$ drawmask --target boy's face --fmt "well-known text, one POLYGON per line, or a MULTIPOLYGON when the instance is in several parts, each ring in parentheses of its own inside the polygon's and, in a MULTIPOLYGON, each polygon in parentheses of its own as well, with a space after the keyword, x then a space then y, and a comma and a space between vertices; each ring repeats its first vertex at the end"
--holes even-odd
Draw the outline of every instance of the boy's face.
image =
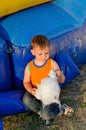
POLYGON ((50 54, 50 48, 48 47, 46 47, 42 49, 38 46, 36 47, 31 50, 32 54, 36 57, 36 59, 41 61, 45 61, 49 58, 50 54))

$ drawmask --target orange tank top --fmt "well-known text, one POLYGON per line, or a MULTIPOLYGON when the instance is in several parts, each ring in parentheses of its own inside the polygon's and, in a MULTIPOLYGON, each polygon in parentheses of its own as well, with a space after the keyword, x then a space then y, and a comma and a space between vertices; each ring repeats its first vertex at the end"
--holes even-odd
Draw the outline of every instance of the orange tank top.
POLYGON ((35 87, 37 87, 37 84, 39 84, 43 78, 47 77, 49 73, 52 68, 52 59, 49 58, 44 65, 40 66, 36 66, 33 59, 28 65, 30 71, 31 79, 31 84, 35 87))

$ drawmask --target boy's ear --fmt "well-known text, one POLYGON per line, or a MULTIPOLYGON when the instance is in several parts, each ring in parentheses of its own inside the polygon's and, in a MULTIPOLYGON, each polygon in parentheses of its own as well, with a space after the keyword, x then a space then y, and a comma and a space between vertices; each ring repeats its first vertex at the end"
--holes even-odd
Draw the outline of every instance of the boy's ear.
POLYGON ((35 53, 33 49, 31 49, 32 56, 33 55, 35 55, 35 53))

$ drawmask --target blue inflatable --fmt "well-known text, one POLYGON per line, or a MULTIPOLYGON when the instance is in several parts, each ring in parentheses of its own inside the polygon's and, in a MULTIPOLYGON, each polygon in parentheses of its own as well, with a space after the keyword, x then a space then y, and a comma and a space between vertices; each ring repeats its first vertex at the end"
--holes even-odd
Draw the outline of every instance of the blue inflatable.
POLYGON ((4 116, 13 115, 23 112, 25 112, 27 109, 24 105, 22 101, 22 96, 24 92, 23 92, 19 90, 13 90, 15 91, 10 90, 12 91, 1 93, 0 91, 0 117, 4 116))
POLYGON ((2 120, 0 118, 0 130, 3 130, 3 126, 4 128, 2 120))
POLYGON ((7 51, 7 45, 5 41, 0 37, 0 92, 4 91, 2 92, 6 91, 11 90, 12 86, 12 79, 10 67, 9 59, 7 51))
POLYGON ((86 15, 86 4, 85 0, 70 0, 72 1, 64 0, 55 0, 53 2, 41 5, 24 10, 4 18, 0 20, 0 73, 0 106, 0 117, 5 116, 12 115, 27 111, 27 107, 23 104, 22 99, 24 92, 23 80, 24 72, 25 67, 28 62, 34 58, 31 53, 30 50, 30 42, 33 36, 38 34, 42 34, 48 37, 51 46, 50 55, 59 65, 66 77, 65 83, 60 85, 63 87, 80 74, 80 71, 78 67, 86 63, 86 21, 85 23, 86 15))

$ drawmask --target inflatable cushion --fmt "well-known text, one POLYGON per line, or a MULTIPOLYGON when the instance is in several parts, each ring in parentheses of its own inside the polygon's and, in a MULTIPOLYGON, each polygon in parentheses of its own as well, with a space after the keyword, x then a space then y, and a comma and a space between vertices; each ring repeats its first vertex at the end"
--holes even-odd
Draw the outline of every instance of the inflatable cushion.
POLYGON ((67 84, 76 77, 80 74, 80 70, 79 69, 76 65, 68 54, 65 50, 61 50, 61 52, 60 50, 58 54, 57 54, 55 59, 57 63, 58 63, 60 68, 64 74, 66 79, 65 78, 65 82, 62 84, 60 84, 61 86, 62 87, 66 85, 67 84))
POLYGON ((0 130, 4 130, 4 129, 3 126, 4 128, 2 120, 0 118, 0 130))
POLYGON ((24 92, 23 91, 15 90, 14 91, 2 92, 0 92, 0 117, 11 115, 13 115, 27 111, 27 107, 23 104, 22 99, 23 94, 24 92))
POLYGON ((52 1, 53 0, 18 0, 14 1, 10 0, 0 0, 0 17, 2 17, 13 13, 20 10, 30 7, 35 6, 39 4, 41 4, 52 1))
POLYGON ((8 56, 6 43, 0 36, 0 91, 7 91, 11 89, 12 87, 12 79, 11 76, 12 78, 11 74, 9 61, 9 57, 8 56))

